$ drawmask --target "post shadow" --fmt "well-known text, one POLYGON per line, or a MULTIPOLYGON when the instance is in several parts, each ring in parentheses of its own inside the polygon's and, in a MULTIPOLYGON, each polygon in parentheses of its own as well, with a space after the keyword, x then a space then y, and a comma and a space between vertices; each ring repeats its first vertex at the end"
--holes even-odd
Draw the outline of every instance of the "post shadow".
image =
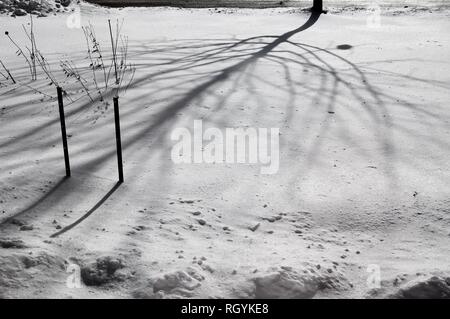
POLYGON ((77 220, 71 224, 63 228, 49 237, 54 238, 70 230, 79 224, 93 213, 111 196, 118 188, 121 184, 122 183, 118 182, 108 191, 108 193, 101 198, 92 208, 81 217, 77 220))
POLYGON ((35 208, 42 203, 48 198, 59 188, 63 185, 63 183, 67 181, 68 177, 64 176, 46 193, 41 197, 32 203, 27 207, 0 222, 0 226, 1 226, 8 223, 15 218, 17 218, 35 208))

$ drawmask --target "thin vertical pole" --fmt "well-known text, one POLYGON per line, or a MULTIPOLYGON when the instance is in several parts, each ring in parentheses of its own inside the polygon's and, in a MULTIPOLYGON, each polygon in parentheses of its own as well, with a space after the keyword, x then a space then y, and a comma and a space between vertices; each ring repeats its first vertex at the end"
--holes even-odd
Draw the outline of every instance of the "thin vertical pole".
POLYGON ((313 3, 313 11, 315 12, 324 13, 325 11, 323 9, 323 0, 314 0, 313 3))
POLYGON ((116 53, 116 44, 114 43, 112 30, 111 25, 111 21, 108 19, 109 28, 111 41, 113 57, 114 66, 115 70, 115 76, 116 84, 119 84, 119 82, 117 70, 116 53))
POLYGON ((65 164, 66 173, 66 177, 70 177, 71 175, 70 165, 69 158, 68 147, 66 131, 65 118, 63 102, 62 89, 59 87, 57 87, 57 95, 58 99, 59 109, 61 128, 62 139, 63 145, 65 164))
POLYGON ((118 97, 113 97, 114 107, 115 124, 116 140, 117 157, 118 165, 118 169, 119 181, 120 183, 124 182, 123 172, 122 155, 121 137, 120 128, 120 121, 119 108, 118 97))

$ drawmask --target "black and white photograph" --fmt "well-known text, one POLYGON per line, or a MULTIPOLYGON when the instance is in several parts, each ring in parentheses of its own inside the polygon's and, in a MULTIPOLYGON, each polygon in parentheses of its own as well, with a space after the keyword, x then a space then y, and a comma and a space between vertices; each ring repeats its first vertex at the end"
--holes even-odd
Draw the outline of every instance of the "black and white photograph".
POLYGON ((219 318, 276 315, 271 300, 326 299, 450 299, 450 1, 439 0, 0 0, 0 299, 132 299, 161 304, 180 318, 219 318))

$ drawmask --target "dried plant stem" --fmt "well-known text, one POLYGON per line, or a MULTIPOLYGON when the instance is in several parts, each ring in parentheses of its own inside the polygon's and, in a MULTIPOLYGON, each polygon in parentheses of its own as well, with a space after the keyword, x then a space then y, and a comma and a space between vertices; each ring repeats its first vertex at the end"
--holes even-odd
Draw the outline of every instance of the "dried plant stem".
POLYGON ((98 55, 98 59, 100 60, 103 72, 105 86, 105 90, 107 90, 108 86, 108 78, 106 73, 106 69, 100 44, 98 43, 95 32, 94 27, 89 22, 89 27, 92 40, 94 47, 97 51, 98 55))
POLYGON ((119 83, 118 75, 117 70, 116 51, 116 47, 114 43, 113 35, 111 26, 111 22, 109 18, 108 20, 109 28, 111 41, 112 51, 113 56, 113 60, 115 76, 115 82, 117 86, 119 83))
POLYGON ((103 101, 103 96, 101 91, 98 85, 96 74, 95 69, 96 71, 96 65, 94 62, 91 52, 89 41, 89 34, 87 30, 88 29, 82 28, 85 36, 87 47, 88 56, 90 60, 90 67, 92 71, 93 75, 93 79, 96 89, 100 96, 100 100, 103 101))
POLYGON ((31 55, 30 55, 32 63, 32 72, 33 70, 32 79, 35 80, 36 80, 37 76, 36 75, 36 50, 34 34, 33 27, 33 18, 31 14, 30 15, 30 35, 31 47, 32 47, 31 51, 31 55))
POLYGON ((22 82, 18 82, 19 85, 27 88, 33 91, 49 98, 54 98, 53 96, 43 92, 29 85, 21 83, 22 82))
MULTIPOLYGON (((39 65, 44 72, 50 80, 55 86, 59 86, 59 85, 55 77, 51 72, 49 63, 46 61, 42 53, 38 50, 35 38, 33 33, 32 32, 28 33, 28 32, 24 26, 23 27, 24 31, 27 36, 32 44, 32 51, 29 53, 34 57, 34 61, 37 61, 39 65)), ((31 50, 27 48, 29 51, 31 50)))
POLYGON ((61 66, 68 77, 69 77, 73 76, 81 85, 88 96, 90 98, 91 102, 95 102, 91 95, 88 88, 86 86, 84 82, 87 82, 80 74, 77 69, 74 63, 73 62, 65 61, 61 61, 61 66))
POLYGON ((22 55, 24 58, 29 67, 30 73, 33 78, 33 71, 32 66, 29 60, 26 56, 22 49, 17 44, 10 36, 11 35, 7 34, 6 35, 13 44, 17 49, 18 51, 17 50, 18 55, 22 55))
POLYGON ((0 59, 0 63, 5 71, 6 72, 13 83, 14 84, 16 84, 16 82, 9 70, 8 70, 2 61, 0 59))

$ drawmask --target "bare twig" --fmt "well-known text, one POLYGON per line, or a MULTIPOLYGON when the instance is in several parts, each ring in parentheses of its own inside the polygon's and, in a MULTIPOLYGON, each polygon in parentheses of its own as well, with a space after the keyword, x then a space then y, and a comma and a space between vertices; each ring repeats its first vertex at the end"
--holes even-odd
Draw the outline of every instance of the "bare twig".
POLYGON ((31 14, 30 15, 30 37, 32 50, 31 48, 31 55, 30 55, 32 63, 33 73, 32 77, 35 81, 36 79, 36 66, 35 49, 36 49, 35 45, 35 41, 33 27, 33 18, 31 14))
POLYGON ((103 56, 100 44, 97 40, 97 39, 94 28, 89 22, 89 28, 91 40, 93 44, 94 53, 97 53, 98 57, 97 57, 100 62, 103 72, 105 86, 105 90, 107 90, 108 86, 108 78, 106 72, 106 67, 103 58, 103 56))
POLYGON ((6 67, 2 61, 0 59, 0 63, 5 71, 6 72, 13 83, 14 84, 16 84, 16 81, 15 80, 8 69, 6 67))
MULTIPOLYGON (((88 28, 82 27, 85 36, 87 47, 88 56, 90 60, 90 67, 92 71, 93 75, 93 79, 96 89, 100 96, 100 101, 103 101, 103 96, 98 84, 96 76, 96 71, 98 64, 94 60, 91 53, 90 45, 89 41, 90 37, 89 35, 88 28)), ((102 64, 100 67, 104 68, 103 67, 102 64)), ((94 46, 94 51, 96 50, 94 46)))
POLYGON ((16 48, 17 48, 17 50, 16 52, 18 56, 22 55, 29 67, 31 76, 33 77, 33 71, 32 66, 29 60, 26 56, 22 49, 20 47, 10 36, 8 31, 6 31, 5 34, 16 48))
POLYGON ((60 64, 63 70, 67 77, 74 77, 81 85, 88 96, 93 103, 95 101, 92 97, 88 88, 85 84, 86 80, 81 76, 75 65, 72 61, 66 61, 68 60, 64 61, 61 61, 60 64))
POLYGON ((110 34, 112 51, 113 57, 112 57, 114 65, 115 77, 115 82, 117 86, 119 83, 117 68, 117 66, 116 51, 117 47, 115 43, 113 38, 113 34, 111 26, 111 22, 110 19, 108 19, 109 29, 110 34))
POLYGON ((22 86, 27 88, 35 92, 52 99, 54 98, 53 96, 43 92, 27 84, 21 83, 22 82, 17 82, 19 86, 22 86))

